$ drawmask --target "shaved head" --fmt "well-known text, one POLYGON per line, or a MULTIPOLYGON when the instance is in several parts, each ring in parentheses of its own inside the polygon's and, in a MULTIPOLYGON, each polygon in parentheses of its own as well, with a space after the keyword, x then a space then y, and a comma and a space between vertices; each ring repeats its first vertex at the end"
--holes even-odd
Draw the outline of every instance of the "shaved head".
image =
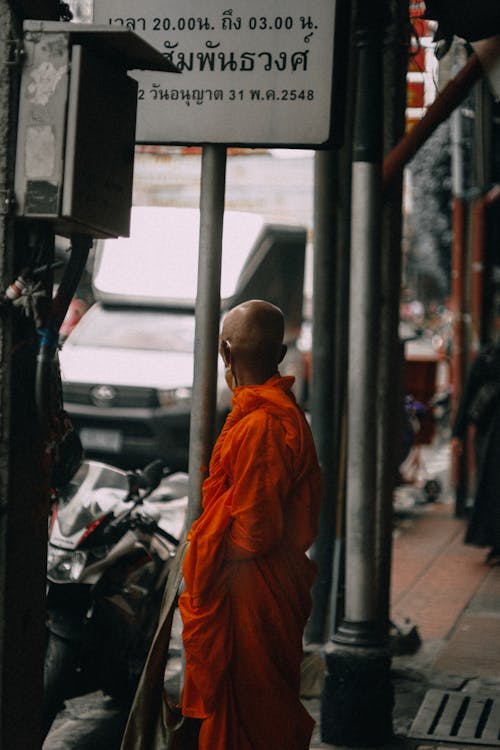
POLYGON ((238 381, 251 379, 256 382, 263 382, 275 372, 287 349, 283 346, 284 328, 284 317, 282 311, 271 303, 261 300, 250 300, 239 305, 228 312, 224 318, 220 338, 220 350, 225 363, 230 366, 238 381))

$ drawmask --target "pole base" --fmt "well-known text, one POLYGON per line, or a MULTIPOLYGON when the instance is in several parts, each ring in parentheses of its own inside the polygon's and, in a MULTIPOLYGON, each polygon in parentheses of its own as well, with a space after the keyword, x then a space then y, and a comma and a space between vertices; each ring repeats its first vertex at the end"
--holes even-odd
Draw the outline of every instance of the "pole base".
POLYGON ((333 644, 328 645, 325 653, 327 672, 321 699, 321 740, 326 743, 351 747, 372 747, 384 744, 393 739, 392 711, 394 704, 394 690, 391 680, 391 658, 389 649, 385 647, 366 648, 333 644))
POLYGON ((352 621, 344 619, 335 632, 332 638, 333 643, 342 646, 349 646, 369 648, 374 648, 385 647, 388 643, 388 623, 381 621, 352 621))

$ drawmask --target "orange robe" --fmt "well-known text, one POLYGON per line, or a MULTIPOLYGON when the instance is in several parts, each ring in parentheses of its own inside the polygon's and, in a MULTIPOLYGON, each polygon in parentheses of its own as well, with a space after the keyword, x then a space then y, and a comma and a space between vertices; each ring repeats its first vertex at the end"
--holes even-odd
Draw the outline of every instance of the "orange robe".
POLYGON ((232 410, 214 448, 209 475, 203 486, 203 513, 193 525, 184 566, 185 591, 180 598, 186 666, 183 699, 184 716, 203 718, 198 750, 308 750, 314 723, 299 699, 303 630, 311 609, 310 589, 316 574, 316 564, 305 555, 316 534, 320 493, 319 467, 310 429, 290 390, 294 378, 275 376, 262 385, 235 388, 232 410))

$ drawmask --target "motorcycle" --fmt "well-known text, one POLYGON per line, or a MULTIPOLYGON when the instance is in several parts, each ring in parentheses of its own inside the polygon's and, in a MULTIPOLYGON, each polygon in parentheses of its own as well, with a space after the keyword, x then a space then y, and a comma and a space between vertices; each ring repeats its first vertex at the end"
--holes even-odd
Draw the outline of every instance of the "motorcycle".
POLYGON ((48 733, 53 721, 66 699, 99 689, 121 701, 131 701, 156 628, 164 586, 175 550, 183 533, 187 498, 187 474, 179 473, 167 475, 161 461, 154 462, 141 471, 125 472, 110 465, 94 461, 83 461, 70 482, 56 493, 50 512, 47 571, 47 639, 44 672, 44 737, 48 733))

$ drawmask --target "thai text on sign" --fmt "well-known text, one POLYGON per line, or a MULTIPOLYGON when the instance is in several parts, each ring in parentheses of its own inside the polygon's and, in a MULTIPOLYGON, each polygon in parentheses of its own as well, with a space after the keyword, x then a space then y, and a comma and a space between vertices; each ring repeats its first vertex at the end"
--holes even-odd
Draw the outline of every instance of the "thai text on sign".
POLYGON ((177 66, 181 74, 133 72, 139 83, 139 101, 137 141, 145 143, 221 143, 247 145, 320 145, 328 140, 331 128, 335 2, 315 3, 311 12, 305 10, 306 4, 297 0, 270 2, 238 0, 229 7, 217 0, 179 0, 136 3, 131 0, 95 0, 94 23, 116 25, 128 28, 143 36, 177 66))

